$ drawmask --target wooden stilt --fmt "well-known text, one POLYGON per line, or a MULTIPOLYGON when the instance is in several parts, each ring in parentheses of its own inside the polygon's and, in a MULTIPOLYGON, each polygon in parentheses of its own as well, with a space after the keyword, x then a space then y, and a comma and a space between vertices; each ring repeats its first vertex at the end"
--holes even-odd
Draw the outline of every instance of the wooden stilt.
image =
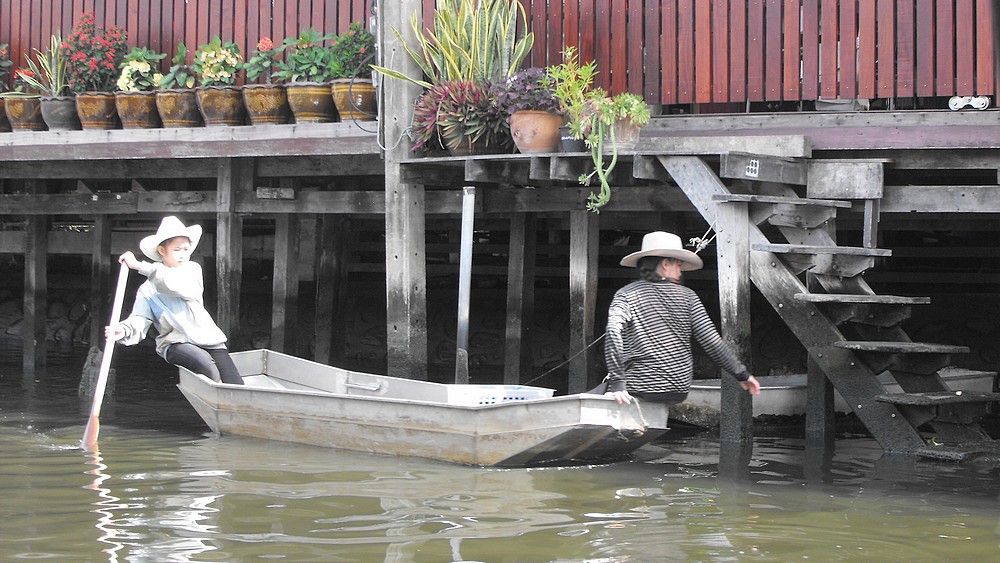
POLYGON ((343 288, 346 281, 346 239, 349 228, 348 220, 342 217, 331 215, 324 215, 319 219, 316 278, 316 294, 314 360, 326 364, 342 359, 345 340, 345 330, 342 314, 337 314, 345 307, 342 302, 343 288))
POLYGON ((517 384, 529 377, 533 366, 533 350, 531 336, 534 318, 534 300, 536 241, 536 217, 534 213, 516 213, 511 216, 508 259, 508 276, 504 376, 504 384, 517 384))
MULTIPOLYGON (((24 284, 24 317, 22 333, 24 350, 23 363, 25 368, 43 367, 47 363, 45 358, 47 329, 46 324, 48 304, 47 299, 47 269, 49 224, 50 218, 46 215, 30 215, 26 221, 24 284)), ((26 193, 38 194, 44 191, 38 180, 25 180, 26 193)))
POLYGON ((94 225, 92 230, 91 261, 90 329, 88 338, 92 346, 100 348, 104 341, 104 328, 110 315, 109 298, 111 291, 110 279, 111 271, 111 219, 105 215, 96 215, 94 219, 94 225))
POLYGON ((595 348, 589 346, 593 342, 598 274, 597 269, 597 261, 599 248, 599 232, 598 215, 589 211, 571 211, 570 216, 570 268, 569 277, 570 299, 570 326, 569 353, 571 357, 576 354, 569 363, 570 369, 568 388, 569 393, 583 392, 597 384, 590 376, 595 372, 594 360, 596 356, 595 348))
POLYGON ((295 332, 298 304, 298 260, 299 220, 296 214, 281 214, 276 217, 272 284, 273 288, 272 306, 271 347, 277 351, 295 355, 297 352, 295 344, 296 338, 295 332))
MULTIPOLYGON (((721 331, 723 338, 734 350, 741 361, 752 371, 750 304, 749 221, 747 203, 728 202, 718 205, 716 220, 721 331)), ((732 376, 722 378, 720 433, 724 448, 740 444, 750 444, 753 438, 752 415, 752 398, 732 376)))
POLYGON ((236 212, 236 206, 241 193, 250 193, 253 188, 254 165, 252 159, 234 158, 220 158, 218 162, 217 175, 217 209, 216 262, 218 281, 217 323, 228 336, 230 349, 237 349, 245 345, 245 340, 240 327, 240 304, 243 248, 242 243, 242 220, 236 212))

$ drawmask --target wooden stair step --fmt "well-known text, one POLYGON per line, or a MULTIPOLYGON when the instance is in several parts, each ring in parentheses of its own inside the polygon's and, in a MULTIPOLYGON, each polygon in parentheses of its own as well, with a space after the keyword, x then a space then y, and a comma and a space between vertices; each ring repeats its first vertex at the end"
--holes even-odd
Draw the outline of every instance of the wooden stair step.
POLYGON ((915 393, 891 393, 876 395, 875 400, 896 405, 917 406, 935 406, 948 404, 969 403, 987 403, 1000 401, 1000 393, 992 392, 953 390, 941 391, 915 393))
POLYGON ((912 297, 889 295, 845 294, 798 293, 794 295, 794 299, 801 301, 815 303, 856 304, 901 305, 908 305, 929 304, 931 301, 930 297, 912 297))
POLYGON ((726 202, 737 202, 770 204, 791 205, 808 205, 824 207, 845 208, 851 208, 852 204, 847 201, 829 199, 807 198, 790 197, 747 194, 719 194, 712 196, 713 201, 726 202))
POLYGON ((928 459, 944 461, 964 462, 974 460, 996 462, 1000 459, 1000 444, 995 441, 984 441, 965 444, 937 444, 931 443, 915 452, 917 456, 928 459))
POLYGON ((961 354, 970 352, 969 347, 963 346, 930 343, 912 342, 877 341, 841 341, 832 343, 834 346, 856 351, 865 352, 900 354, 961 354))
POLYGON ((827 254, 851 256, 878 257, 887 257, 891 256, 891 250, 887 249, 843 246, 819 246, 765 243, 757 243, 751 245, 752 250, 764 251, 779 254, 807 254, 812 255, 827 254))

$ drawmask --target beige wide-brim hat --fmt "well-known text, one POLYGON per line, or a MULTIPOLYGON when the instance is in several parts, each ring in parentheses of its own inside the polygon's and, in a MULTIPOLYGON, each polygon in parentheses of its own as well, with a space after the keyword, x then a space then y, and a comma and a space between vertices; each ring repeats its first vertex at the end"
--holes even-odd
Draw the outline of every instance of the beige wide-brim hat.
POLYGON ((201 225, 185 226, 176 216, 168 216, 163 218, 155 234, 145 237, 140 242, 139 247, 145 256, 154 261, 161 261, 162 258, 157 251, 157 247, 163 242, 172 238, 181 236, 186 237, 191 241, 191 248, 192 252, 197 246, 203 233, 201 225))
POLYGON ((681 261, 681 271, 697 270, 703 268, 703 262, 694 252, 684 249, 680 237, 672 233, 657 231, 644 235, 640 251, 629 254, 621 260, 621 266, 636 267, 639 259, 648 256, 653 256, 665 258, 673 258, 681 261))

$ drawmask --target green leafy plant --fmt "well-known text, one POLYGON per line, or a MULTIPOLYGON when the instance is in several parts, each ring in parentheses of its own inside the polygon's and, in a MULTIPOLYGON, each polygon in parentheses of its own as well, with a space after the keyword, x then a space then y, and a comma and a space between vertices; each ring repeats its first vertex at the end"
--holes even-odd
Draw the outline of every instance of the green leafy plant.
POLYGON ((278 70, 273 74, 277 78, 293 82, 327 82, 332 78, 331 57, 331 50, 323 44, 330 40, 333 36, 329 34, 323 35, 313 28, 309 27, 302 30, 298 37, 287 38, 282 42, 286 52, 285 60, 277 63, 278 70))
POLYGON ((38 91, 47 96, 57 97, 66 95, 70 92, 66 79, 66 62, 62 56, 60 48, 62 41, 58 34, 50 35, 50 48, 44 53, 34 48, 34 61, 30 57, 27 61, 28 68, 17 70, 18 76, 25 86, 38 91))
POLYGON ((277 69, 278 61, 277 57, 284 49, 283 45, 275 47, 272 40, 268 37, 263 37, 258 41, 254 54, 244 65, 246 75, 248 80, 256 81, 262 76, 265 84, 272 84, 272 74, 277 69))
POLYGON ((168 71, 159 82, 159 87, 163 89, 188 89, 193 88, 196 82, 195 72, 192 66, 187 63, 187 56, 189 51, 183 43, 179 43, 175 55, 171 60, 172 65, 168 71))
POLYGON ((430 86, 417 100, 414 111, 414 150, 431 151, 442 148, 456 150, 464 147, 470 150, 473 144, 495 150, 511 150, 511 141, 506 115, 497 104, 491 85, 465 80, 444 82, 430 86))
MULTIPOLYGON (((563 62, 546 68, 544 82, 558 102, 561 110, 567 117, 568 124, 578 133, 583 121, 583 114, 590 109, 594 78, 597 76, 596 62, 592 61, 585 65, 580 66, 578 55, 574 47, 567 47, 563 52, 563 62)), ((583 138, 584 134, 577 134, 575 138, 583 138)), ((603 90, 597 94, 603 96, 603 90)))
POLYGON ((371 78, 372 70, 368 62, 374 59, 375 47, 375 38, 365 27, 361 22, 354 22, 349 27, 348 31, 334 38, 331 48, 331 73, 334 78, 371 78))
POLYGON ((7 78, 9 73, 9 69, 13 63, 9 59, 9 45, 3 42, 0 46, 0 92, 4 92, 8 89, 7 82, 7 78))
POLYGON ((119 27, 113 26, 106 29, 96 26, 94 12, 86 12, 60 47, 61 55, 66 60, 67 81, 71 90, 75 92, 95 91, 102 92, 112 92, 119 76, 119 66, 126 52, 126 35, 119 27))
POLYGON ((398 30, 393 30, 408 54, 416 63, 428 80, 408 76, 398 71, 379 66, 372 67, 389 77, 409 81, 428 88, 435 83, 464 80, 494 83, 504 79, 518 69, 533 45, 533 34, 526 31, 526 15, 523 6, 516 0, 441 0, 434 14, 433 31, 421 30, 416 13, 411 16, 411 25, 419 45, 412 47, 407 45, 398 30), (518 13, 522 22, 522 38, 517 40, 517 27, 518 13))
POLYGON ((200 45, 195 52, 192 68, 197 76, 201 86, 231 85, 236 83, 238 73, 242 68, 243 64, 239 46, 231 41, 223 42, 216 34, 209 43, 200 45))
POLYGON ((121 91, 147 91, 154 90, 163 78, 162 74, 157 71, 157 65, 167 55, 163 53, 157 53, 144 47, 135 47, 125 56, 121 65, 121 73, 117 82, 117 88, 121 91))

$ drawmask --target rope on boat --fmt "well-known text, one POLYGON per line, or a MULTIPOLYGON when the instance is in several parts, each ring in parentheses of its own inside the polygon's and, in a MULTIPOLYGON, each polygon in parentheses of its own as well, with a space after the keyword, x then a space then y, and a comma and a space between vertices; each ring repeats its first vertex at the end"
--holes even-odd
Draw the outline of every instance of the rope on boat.
POLYGON ((557 365, 538 376, 522 384, 523 385, 528 385, 542 378, 556 370, 564 366, 584 352, 595 345, 606 336, 607 332, 605 331, 592 342, 572 356, 571 356, 563 362, 557 365))

